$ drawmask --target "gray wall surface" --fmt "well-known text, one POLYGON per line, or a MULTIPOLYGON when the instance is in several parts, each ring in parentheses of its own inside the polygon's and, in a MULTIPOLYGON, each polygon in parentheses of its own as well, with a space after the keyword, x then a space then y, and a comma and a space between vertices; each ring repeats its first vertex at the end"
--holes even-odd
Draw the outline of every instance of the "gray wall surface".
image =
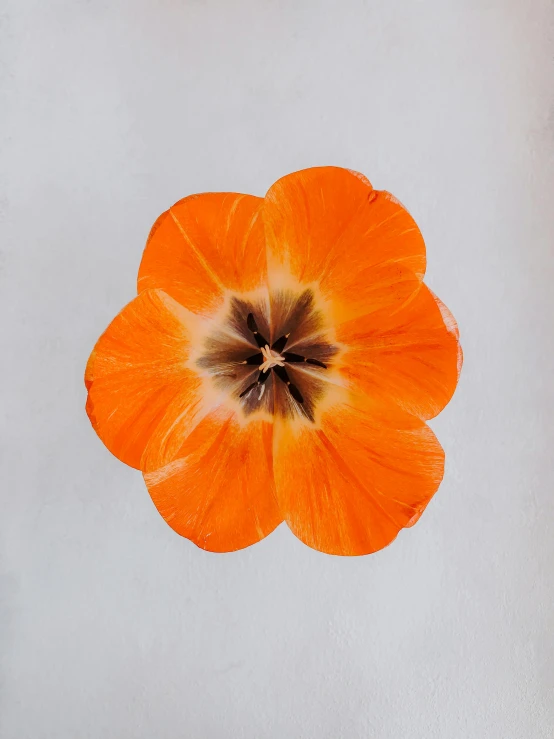
POLYGON ((297 739, 550 739, 554 734, 554 339, 553 75, 554 9, 549 0, 310 0, 3 0, 0 11, 0 213, 0 465, 0 736, 4 739, 297 739), (322 555, 299 543, 284 525, 257 546, 229 555, 207 554, 174 533, 156 513, 139 473, 116 461, 98 439, 85 416, 83 373, 90 350, 113 316, 133 297, 141 251, 152 223, 171 203, 192 192, 224 190, 262 194, 282 174, 325 163, 363 171, 377 188, 390 190, 410 209, 426 237, 429 264, 426 282, 447 304, 459 322, 466 362, 454 400, 432 425, 447 453, 445 480, 420 522, 375 556, 345 559, 322 555))

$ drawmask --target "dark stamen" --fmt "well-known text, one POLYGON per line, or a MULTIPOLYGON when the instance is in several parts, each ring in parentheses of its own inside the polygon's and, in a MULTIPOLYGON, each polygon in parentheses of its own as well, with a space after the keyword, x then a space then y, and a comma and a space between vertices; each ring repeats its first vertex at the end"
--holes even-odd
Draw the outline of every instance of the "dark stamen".
POLYGON ((276 375, 287 385, 290 392, 293 398, 299 403, 303 403, 304 401, 303 397, 298 388, 293 384, 291 382, 285 367, 275 366, 273 369, 276 375))
POLYGON ((279 353, 283 350, 287 342, 288 338, 290 334, 286 334, 275 341, 271 347, 271 349, 279 353))
POLYGON ((273 369, 278 377, 286 384, 290 384, 290 379, 287 372, 285 368, 277 365, 273 367, 273 369))
POLYGON ((302 404, 304 401, 304 399, 298 388, 295 385, 291 384, 288 386, 290 392, 292 396, 298 403, 302 404))
POLYGON ((307 358, 301 355, 289 352, 285 352, 283 355, 285 361, 293 363, 298 362, 303 362, 324 368, 326 369, 328 366, 316 359, 307 358))
POLYGON ((270 374, 269 370, 265 372, 260 371, 257 381, 248 386, 241 394, 240 392, 239 398, 241 398, 251 391, 254 388, 266 382, 270 374))
POLYGON ((247 317, 247 325, 249 329, 253 334, 257 345, 261 348, 268 345, 268 341, 259 333, 257 324, 253 314, 249 313, 247 317))
POLYGON ((257 324, 254 317, 252 313, 249 313, 247 317, 247 325, 250 331, 254 332, 255 334, 258 330, 257 324))
POLYGON ((255 382, 250 385, 241 393, 240 392, 239 398, 241 398, 251 391, 254 387, 256 387, 258 383, 256 382, 255 382))
POLYGON ((262 352, 249 357, 241 363, 243 364, 252 365, 260 365, 262 364, 264 360, 262 352))

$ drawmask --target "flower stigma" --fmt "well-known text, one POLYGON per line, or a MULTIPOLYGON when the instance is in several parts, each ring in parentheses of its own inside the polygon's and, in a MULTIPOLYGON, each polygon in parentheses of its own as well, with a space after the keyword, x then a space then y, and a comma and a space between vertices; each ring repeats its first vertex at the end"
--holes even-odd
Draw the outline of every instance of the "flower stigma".
POLYGON ((265 347, 261 347, 261 352, 265 361, 259 367, 260 371, 265 372, 269 371, 273 367, 278 366, 283 367, 285 362, 285 358, 279 354, 279 352, 273 350, 266 343, 265 347))

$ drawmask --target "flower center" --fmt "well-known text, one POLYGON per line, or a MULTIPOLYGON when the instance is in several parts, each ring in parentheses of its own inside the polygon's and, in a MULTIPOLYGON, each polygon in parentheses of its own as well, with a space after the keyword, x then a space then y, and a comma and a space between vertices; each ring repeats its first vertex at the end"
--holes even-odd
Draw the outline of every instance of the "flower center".
POLYGON ((316 405, 326 392, 329 365, 339 350, 330 339, 330 328, 316 304, 314 293, 310 288, 297 291, 288 290, 271 293, 269 299, 232 296, 213 330, 206 338, 203 351, 196 361, 198 367, 206 369, 216 388, 227 393, 236 401, 246 416, 258 411, 292 418, 299 415, 313 422, 316 405))
POLYGON ((261 352, 265 361, 260 365, 260 371, 266 372, 273 367, 278 366, 283 367, 285 362, 285 358, 276 351, 272 350, 266 343, 265 347, 261 347, 261 352))

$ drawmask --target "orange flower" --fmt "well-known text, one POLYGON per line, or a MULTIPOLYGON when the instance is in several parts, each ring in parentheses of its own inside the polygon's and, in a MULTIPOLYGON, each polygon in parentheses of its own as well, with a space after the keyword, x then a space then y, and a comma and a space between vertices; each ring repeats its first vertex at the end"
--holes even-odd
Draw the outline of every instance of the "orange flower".
POLYGON ((214 192, 184 198, 159 217, 149 236, 138 274, 138 296, 119 313, 98 341, 86 366, 87 412, 97 434, 111 452, 128 465, 140 469, 157 510, 174 530, 208 551, 234 551, 260 541, 284 520, 296 536, 311 547, 331 554, 356 555, 378 551, 417 520, 442 481, 445 454, 425 421, 439 413, 453 395, 459 375, 462 357, 455 320, 438 298, 422 283, 426 263, 424 242, 415 221, 391 194, 375 190, 364 176, 342 168, 320 167, 293 173, 276 182, 264 197, 214 192))

